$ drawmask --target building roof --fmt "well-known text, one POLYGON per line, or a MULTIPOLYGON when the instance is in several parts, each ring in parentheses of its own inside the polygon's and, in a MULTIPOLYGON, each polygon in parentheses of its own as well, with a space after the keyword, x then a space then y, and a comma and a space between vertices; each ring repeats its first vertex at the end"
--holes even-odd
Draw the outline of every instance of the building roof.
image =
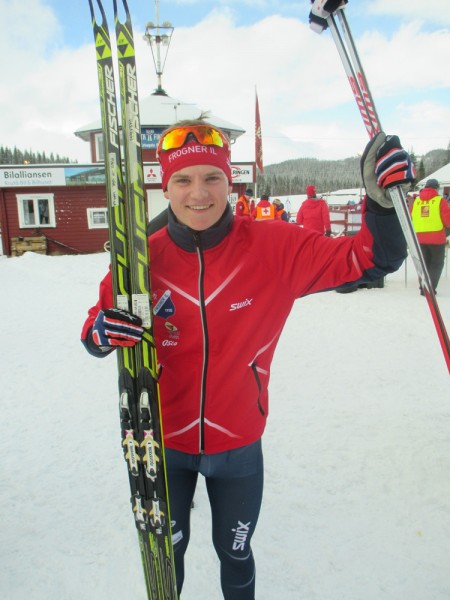
POLYGON ((418 182, 417 187, 420 188, 424 187, 426 183, 429 179, 437 179, 441 188, 445 185, 446 186, 450 185, 450 162, 444 166, 437 170, 418 182))
MULTIPOLYGON (((178 121, 188 119, 195 119, 199 118, 201 114, 206 112, 194 104, 184 102, 176 98, 161 94, 153 94, 141 100, 139 104, 141 127, 155 127, 164 128, 178 121)), ((207 112, 207 121, 230 134, 232 143, 246 131, 243 128, 235 124, 225 120, 211 113, 207 112)), ((101 119, 99 119, 79 128, 75 131, 75 135, 85 141, 89 141, 91 132, 102 131, 101 119)), ((121 121, 120 114, 119 121, 121 121)))

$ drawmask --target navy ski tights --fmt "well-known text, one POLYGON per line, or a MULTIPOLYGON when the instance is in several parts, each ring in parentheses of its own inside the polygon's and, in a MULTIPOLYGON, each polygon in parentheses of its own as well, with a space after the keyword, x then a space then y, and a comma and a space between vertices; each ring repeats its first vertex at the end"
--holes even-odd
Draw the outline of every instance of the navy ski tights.
POLYGON ((255 600, 255 564, 250 544, 257 522, 261 505, 263 485, 263 458, 260 440, 250 445, 226 452, 210 455, 192 455, 170 449, 166 450, 172 526, 178 594, 180 595, 184 579, 184 556, 189 542, 190 532, 190 512, 199 473, 205 477, 207 491, 211 508, 213 544, 220 561, 220 572, 222 592, 225 600, 255 600))

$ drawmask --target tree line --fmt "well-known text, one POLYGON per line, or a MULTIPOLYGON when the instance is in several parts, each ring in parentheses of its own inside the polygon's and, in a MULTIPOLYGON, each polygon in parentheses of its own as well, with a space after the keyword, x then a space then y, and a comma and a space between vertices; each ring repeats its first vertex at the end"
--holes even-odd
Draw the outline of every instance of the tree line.
POLYGON ((47 156, 45 152, 33 152, 30 150, 21 151, 15 147, 13 149, 4 146, 0 146, 0 164, 14 165, 28 164, 69 163, 75 162, 66 157, 62 157, 58 154, 51 153, 47 156))
MULTIPOLYGON (((263 174, 257 173, 257 187, 259 194, 266 193, 270 195, 291 195, 304 194, 307 185, 315 185, 318 191, 322 193, 342 189, 351 189, 362 187, 362 181, 360 171, 360 160, 357 156, 340 160, 322 160, 311 158, 302 158, 289 160, 266 166, 263 174)), ((416 181, 420 181, 428 175, 450 162, 450 142, 447 149, 438 149, 432 150, 418 158, 413 151, 409 151, 416 169, 416 181)))
MULTIPOLYGON (((293 159, 266 166, 263 174, 257 172, 257 188, 260 194, 265 193, 272 195, 289 195, 304 194, 307 185, 314 184, 318 190, 323 193, 340 189, 351 189, 361 187, 362 183, 360 172, 360 160, 357 156, 339 160, 322 160, 311 158, 303 158, 293 159)), ((38 164, 59 163, 68 164, 78 162, 57 154, 51 153, 47 156, 45 152, 35 152, 0 146, 0 164, 38 164)), ((450 162, 450 142, 447 149, 438 149, 432 150, 419 158, 410 150, 410 154, 415 165, 417 174, 416 181, 420 181, 428 175, 450 162)))

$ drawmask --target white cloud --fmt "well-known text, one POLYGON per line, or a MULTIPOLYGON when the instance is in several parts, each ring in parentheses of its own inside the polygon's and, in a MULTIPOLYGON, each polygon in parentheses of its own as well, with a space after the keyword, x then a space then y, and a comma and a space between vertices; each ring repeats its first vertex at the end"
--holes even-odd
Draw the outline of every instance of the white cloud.
POLYGON ((2 34, 0 38, 0 45, 2 60, 2 74, 6 71, 12 74, 18 68, 31 66, 37 61, 42 60, 46 52, 51 51, 53 44, 58 41, 61 30, 53 11, 40 0, 0 0, 0 13, 2 17, 2 34))
POLYGON ((450 32, 443 30, 430 32, 422 30, 420 22, 414 21, 400 27, 393 35, 389 37, 382 33, 373 31, 362 36, 359 44, 360 48, 360 54, 367 57, 364 67, 371 79, 380 87, 380 91, 387 94, 396 93, 403 89, 405 94, 427 88, 444 88, 449 86, 449 78, 450 70, 448 64, 450 53, 450 32))
MULTIPOLYGON (((195 26, 175 28, 163 78, 163 86, 170 95, 195 104, 245 128, 247 133, 235 144, 233 160, 252 160, 254 155, 254 93, 257 85, 261 113, 265 164, 303 156, 322 158, 342 158, 360 153, 366 141, 366 134, 329 32, 319 35, 313 33, 306 23, 293 19, 271 16, 245 27, 237 26, 227 9, 213 11, 195 26)), ((76 129, 100 117, 94 43, 75 49, 62 46, 59 29, 52 12, 37 0, 28 0, 25 15, 20 2, 0 0, 4 35, 0 40, 3 81, 0 91, 0 144, 67 155, 82 162, 89 162, 89 144, 80 141, 72 134, 76 129), (19 38, 12 27, 19 19, 21 29, 19 38), (18 61, 5 60, 5 50, 18 61)), ((380 116, 387 130, 414 141, 414 150, 418 154, 436 147, 446 147, 450 136, 449 128, 448 99, 444 105, 436 91, 448 88, 448 57, 450 53, 450 33, 444 30, 424 31, 419 21, 404 22, 403 26, 389 36, 374 29, 356 38, 357 46, 377 104, 385 111, 380 116)), ((156 78, 150 50, 142 39, 142 33, 135 24, 140 98, 152 93, 156 86, 156 78)))
POLYGON ((410 0, 371 0, 365 8, 369 14, 378 15, 393 15, 405 18, 405 19, 418 18, 436 23, 442 25, 446 25, 450 24, 450 3, 446 0, 430 0, 414 2, 410 0))
POLYGON ((409 149, 413 148, 416 153, 420 153, 424 143, 430 146, 428 148, 446 148, 450 140, 450 105, 440 104, 431 100, 407 104, 402 102, 397 108, 396 113, 398 116, 399 128, 402 132, 401 137, 403 144, 409 149))
POLYGON ((56 153, 89 161, 89 153, 85 144, 75 138, 73 132, 81 123, 91 120, 98 103, 96 90, 94 86, 96 80, 94 48, 88 47, 72 50, 61 47, 60 27, 51 9, 37 0, 29 0, 25 3, 14 0, 0 0, 0 9, 2 16, 2 34, 0 41, 2 84, 0 91, 0 143, 5 146, 56 153))

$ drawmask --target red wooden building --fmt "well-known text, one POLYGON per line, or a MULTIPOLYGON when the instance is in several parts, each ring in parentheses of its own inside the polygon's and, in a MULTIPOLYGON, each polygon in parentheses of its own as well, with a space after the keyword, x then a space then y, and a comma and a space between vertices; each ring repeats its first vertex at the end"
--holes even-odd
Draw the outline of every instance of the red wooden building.
MULTIPOLYGON (((19 255, 25 250, 30 249, 51 254, 64 253, 90 253, 102 251, 108 238, 108 229, 102 131, 100 120, 77 130, 75 134, 89 143, 92 163, 85 165, 0 165, 0 218, 2 253, 9 256, 19 255)), ((146 200, 148 219, 153 218, 168 205, 162 193, 159 165, 156 161, 156 147, 162 131, 177 120, 198 118, 202 112, 197 106, 183 103, 164 94, 155 94, 142 101, 140 108, 146 200)), ((233 188, 230 200, 233 204, 243 192, 256 181, 256 167, 254 162, 232 164, 233 188)), ((245 132, 242 128, 211 115, 208 121, 224 130, 233 142, 245 132)))

